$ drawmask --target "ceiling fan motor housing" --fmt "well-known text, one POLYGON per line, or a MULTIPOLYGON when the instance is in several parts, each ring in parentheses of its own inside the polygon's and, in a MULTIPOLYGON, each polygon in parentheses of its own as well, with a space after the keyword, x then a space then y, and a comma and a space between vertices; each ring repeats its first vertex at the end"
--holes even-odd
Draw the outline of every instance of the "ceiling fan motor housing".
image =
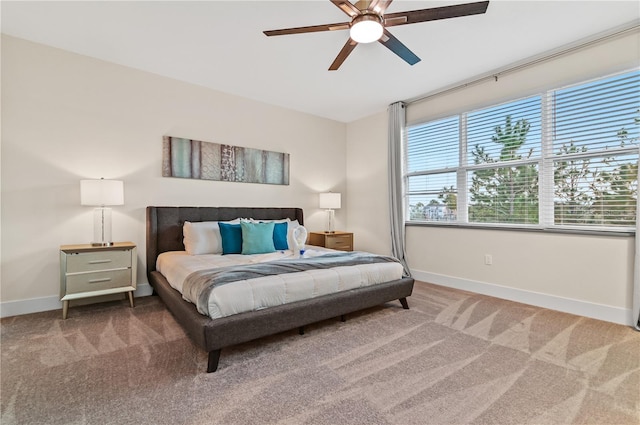
POLYGON ((383 24, 384 20, 382 16, 375 12, 367 10, 353 18, 350 24, 350 37, 355 41, 361 43, 370 43, 379 40, 383 33, 384 26, 383 24))

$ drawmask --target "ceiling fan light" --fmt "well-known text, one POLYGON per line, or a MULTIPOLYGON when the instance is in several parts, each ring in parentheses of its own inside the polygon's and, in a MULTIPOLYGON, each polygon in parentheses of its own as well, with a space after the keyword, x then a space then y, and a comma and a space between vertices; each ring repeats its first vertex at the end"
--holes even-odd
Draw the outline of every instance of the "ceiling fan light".
POLYGON ((383 28, 380 17, 376 15, 360 15, 353 20, 350 30, 350 38, 359 43, 370 43, 379 40, 382 36, 383 32, 383 28))

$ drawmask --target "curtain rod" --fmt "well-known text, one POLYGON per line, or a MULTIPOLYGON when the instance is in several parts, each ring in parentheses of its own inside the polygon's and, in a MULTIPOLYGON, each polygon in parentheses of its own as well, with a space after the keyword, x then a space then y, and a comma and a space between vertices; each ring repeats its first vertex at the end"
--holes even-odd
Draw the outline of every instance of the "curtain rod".
POLYGON ((636 19, 630 23, 620 26, 608 31, 594 36, 560 48, 554 51, 548 52, 540 56, 531 58, 522 63, 516 63, 501 69, 496 70, 485 75, 457 85, 404 101, 403 102, 408 105, 465 88, 494 78, 497 82, 498 77, 507 74, 545 62, 565 55, 603 42, 640 29, 640 19, 636 19))

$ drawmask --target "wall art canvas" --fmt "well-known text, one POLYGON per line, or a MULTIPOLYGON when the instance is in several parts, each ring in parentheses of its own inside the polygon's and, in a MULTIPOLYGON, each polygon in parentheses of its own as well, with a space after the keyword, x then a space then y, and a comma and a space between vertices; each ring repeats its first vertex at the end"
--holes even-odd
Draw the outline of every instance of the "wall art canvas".
POLYGON ((162 176, 167 177, 172 177, 235 182, 284 185, 289 185, 289 154, 269 151, 168 136, 163 136, 163 157, 162 176))

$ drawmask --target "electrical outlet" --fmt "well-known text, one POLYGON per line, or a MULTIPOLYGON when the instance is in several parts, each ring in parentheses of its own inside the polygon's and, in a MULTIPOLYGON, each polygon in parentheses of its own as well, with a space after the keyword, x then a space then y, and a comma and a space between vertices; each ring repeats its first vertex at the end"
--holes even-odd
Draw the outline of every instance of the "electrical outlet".
POLYGON ((485 254, 484 259, 485 265, 492 265, 492 255, 490 254, 485 254))

